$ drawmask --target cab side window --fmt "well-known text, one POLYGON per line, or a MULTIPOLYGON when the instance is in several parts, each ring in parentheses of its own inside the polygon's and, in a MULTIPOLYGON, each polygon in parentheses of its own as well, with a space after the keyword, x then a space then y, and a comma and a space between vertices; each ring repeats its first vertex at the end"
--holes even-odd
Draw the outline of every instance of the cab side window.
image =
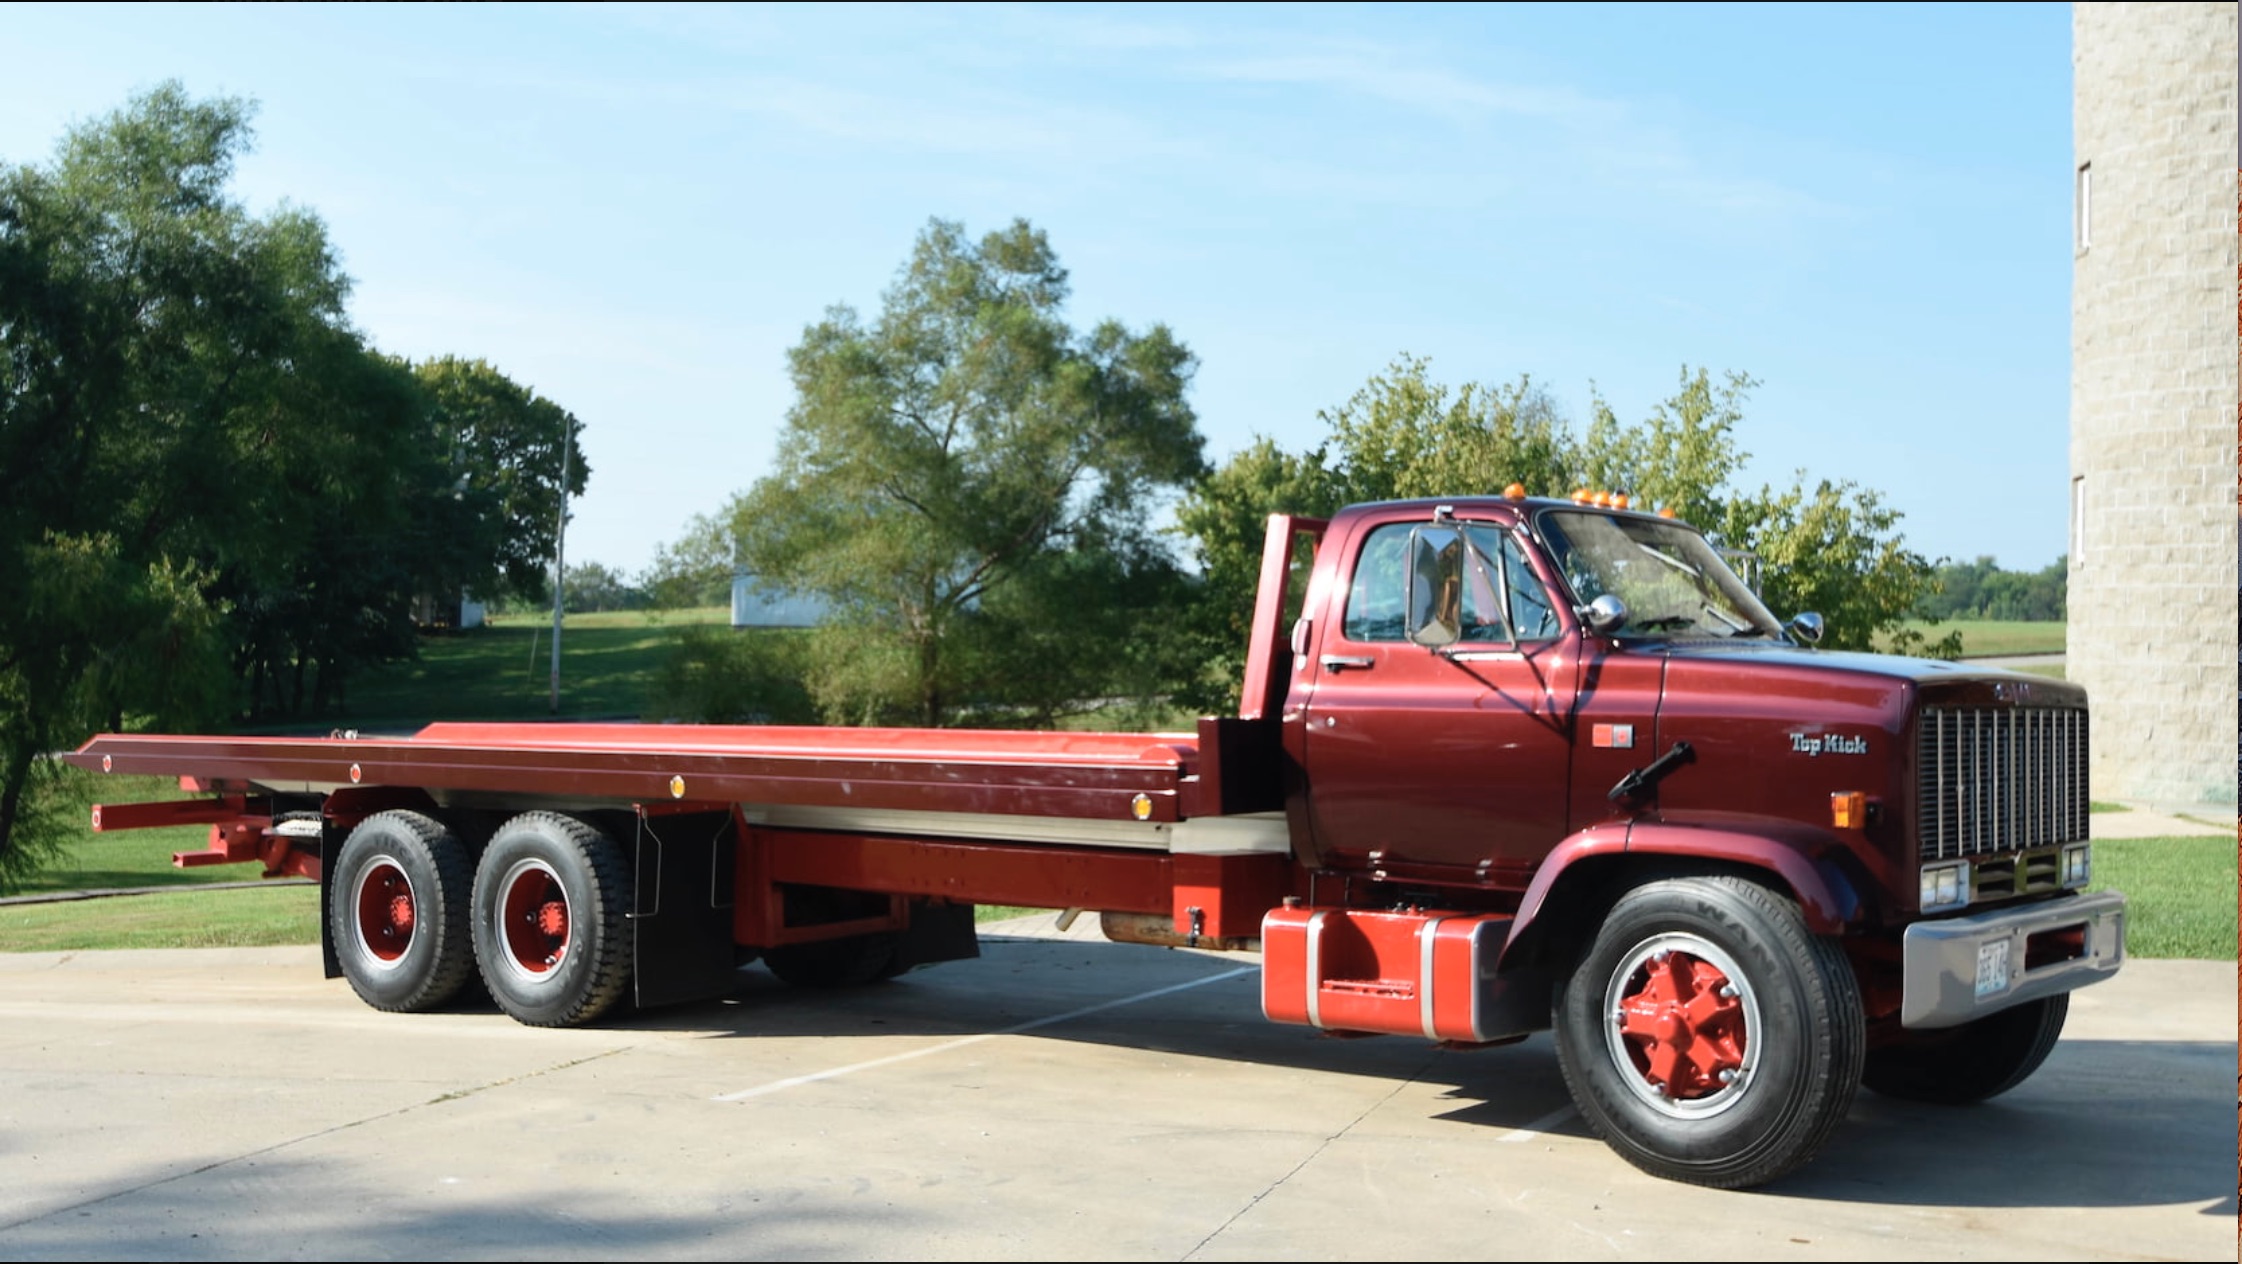
MULTIPOLYGON (((1561 630, 1552 600, 1531 569, 1512 533, 1488 526, 1471 524, 1466 529, 1476 550, 1466 557, 1462 594, 1462 641, 1505 644, 1510 633, 1504 624, 1494 567, 1499 566, 1509 594, 1510 622, 1520 641, 1548 640, 1561 630)), ((1407 543, 1414 523, 1391 523, 1375 529, 1358 552, 1342 623, 1342 636, 1352 642, 1405 642, 1407 543)))
POLYGON ((1375 529, 1359 551, 1344 614, 1342 632, 1346 640, 1358 642, 1404 641, 1406 547, 1412 523, 1393 523, 1375 529))

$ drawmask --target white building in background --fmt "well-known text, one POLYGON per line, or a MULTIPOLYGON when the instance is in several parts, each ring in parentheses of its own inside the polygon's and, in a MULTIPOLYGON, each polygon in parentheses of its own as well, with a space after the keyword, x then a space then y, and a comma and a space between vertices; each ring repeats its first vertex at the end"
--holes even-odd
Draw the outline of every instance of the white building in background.
POLYGON ((766 585, 743 570, 734 572, 731 599, 731 626, 735 628, 767 627, 794 628, 814 627, 824 620, 830 608, 823 599, 766 585))
POLYGON ((2087 687, 2094 704, 2090 778, 2094 798, 2232 804, 2236 799, 2237 683, 2237 527, 2228 505, 2237 493, 2237 167, 2237 7, 2234 3, 2074 4, 2074 202, 2067 677, 2087 687))

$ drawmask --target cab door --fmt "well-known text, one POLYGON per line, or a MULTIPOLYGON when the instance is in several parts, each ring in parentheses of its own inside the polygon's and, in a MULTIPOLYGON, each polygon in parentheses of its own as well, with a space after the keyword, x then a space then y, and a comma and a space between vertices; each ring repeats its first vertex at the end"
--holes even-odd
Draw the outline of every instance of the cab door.
POLYGON ((1302 740, 1312 825, 1326 865, 1387 871, 1392 876, 1522 887, 1541 857, 1567 833, 1572 714, 1577 678, 1577 632, 1507 522, 1431 524, 1421 517, 1358 527, 1339 562, 1347 583, 1317 637, 1302 740), (1443 526, 1470 549, 1459 592, 1440 595, 1409 583, 1413 531, 1443 526), (1409 641, 1406 604, 1451 601, 1456 630, 1453 641, 1437 649, 1409 641))

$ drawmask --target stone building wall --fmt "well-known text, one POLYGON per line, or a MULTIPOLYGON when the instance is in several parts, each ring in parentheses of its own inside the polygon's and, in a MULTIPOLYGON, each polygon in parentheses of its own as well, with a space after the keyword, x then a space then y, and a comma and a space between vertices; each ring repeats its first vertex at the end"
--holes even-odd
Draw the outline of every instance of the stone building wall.
POLYGON ((2094 704, 2091 781, 2094 798, 2234 803, 2237 775, 2228 758, 2237 739, 2237 527, 2228 510, 2236 486, 2237 352, 2235 163, 2242 164, 2237 145, 2237 6, 2232 3, 2080 3, 2074 7, 2074 162, 2086 172, 2074 185, 2071 431, 2072 510, 2067 675, 2087 688, 2094 704))

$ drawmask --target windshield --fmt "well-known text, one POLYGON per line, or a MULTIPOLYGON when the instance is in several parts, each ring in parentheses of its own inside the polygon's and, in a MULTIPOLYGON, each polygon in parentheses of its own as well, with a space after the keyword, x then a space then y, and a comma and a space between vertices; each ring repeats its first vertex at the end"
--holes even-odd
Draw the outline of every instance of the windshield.
POLYGON ((1583 605, 1609 593, 1624 603, 1628 616, 1616 635, 1723 639, 1752 637, 1781 639, 1780 625, 1696 530, 1665 520, 1554 510, 1538 520, 1562 574, 1583 605))

